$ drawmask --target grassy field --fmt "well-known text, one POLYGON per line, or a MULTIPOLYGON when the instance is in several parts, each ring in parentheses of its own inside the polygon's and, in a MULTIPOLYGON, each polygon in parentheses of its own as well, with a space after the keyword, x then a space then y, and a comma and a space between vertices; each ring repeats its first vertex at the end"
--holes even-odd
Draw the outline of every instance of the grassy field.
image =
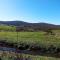
MULTIPOLYGON (((52 44, 53 45, 54 45, 59 47, 60 45, 60 30, 56 30, 55 32, 54 30, 55 35, 46 35, 46 33, 41 31, 42 32, 18 32, 18 34, 17 36, 17 32, 0 32, 0 40, 5 40, 9 42, 18 43, 18 44, 22 42, 29 44, 32 44, 37 43, 35 44, 41 45, 42 43, 42 45, 47 47, 52 44), (18 36, 18 38, 16 37, 18 36)), ((32 59, 33 60, 60 60, 60 58, 49 57, 45 56, 35 56, 31 55, 32 59)), ((4 58, 7 56, 3 57, 3 59, 4 60, 4 58)), ((8 58, 5 59, 10 60, 8 58)), ((26 56, 27 56, 27 55, 26 54, 26 56)), ((11 60, 12 60, 12 59, 11 58, 11 60)))
POLYGON ((14 26, 10 26, 1 24, 0 27, 0 32, 3 31, 16 31, 16 27, 14 26))
POLYGON ((0 32, 0 40, 5 40, 10 42, 14 42, 21 43, 22 42, 31 43, 29 44, 34 43, 43 44, 45 46, 52 44, 56 46, 60 46, 60 35, 58 31, 55 35, 45 35, 45 32, 18 32, 18 39, 17 36, 17 32, 0 32))

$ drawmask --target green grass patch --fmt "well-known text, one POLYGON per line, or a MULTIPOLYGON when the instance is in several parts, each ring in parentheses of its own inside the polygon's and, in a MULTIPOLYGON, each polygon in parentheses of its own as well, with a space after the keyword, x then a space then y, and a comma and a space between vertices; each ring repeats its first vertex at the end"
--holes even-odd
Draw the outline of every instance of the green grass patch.
POLYGON ((17 36, 17 32, 0 32, 0 40, 5 40, 9 42, 14 42, 21 43, 19 42, 31 43, 29 44, 33 43, 42 44, 45 46, 51 45, 52 44, 56 46, 60 46, 60 38, 58 34, 56 35, 45 35, 45 32, 18 32, 18 37, 17 36), (18 38, 18 40, 16 39, 18 38))

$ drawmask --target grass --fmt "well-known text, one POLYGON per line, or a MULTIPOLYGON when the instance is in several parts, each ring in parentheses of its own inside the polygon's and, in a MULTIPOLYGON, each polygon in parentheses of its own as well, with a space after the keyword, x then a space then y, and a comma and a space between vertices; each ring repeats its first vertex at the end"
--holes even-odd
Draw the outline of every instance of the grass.
MULTIPOLYGON (((42 44, 42 45, 47 47, 52 44, 56 46, 60 46, 60 32, 59 34, 60 31, 56 30, 58 31, 54 31, 55 35, 45 35, 45 32, 18 32, 18 41, 17 38, 17 32, 0 32, 0 40, 5 40, 9 42, 14 42, 12 43, 16 42, 14 43, 19 43, 23 42, 29 44, 33 44, 34 43, 38 44, 42 44)), ((27 56, 31 56, 32 60, 60 60, 60 58, 51 57, 43 56, 37 56, 29 55, 25 55, 27 56)), ((6 57, 6 60, 9 60, 9 55, 7 55, 9 54, 5 55, 5 58, 3 55, 2 59, 5 60, 6 57), (8 56, 8 57, 7 58, 7 56, 8 56)), ((23 56, 25 56, 24 53, 23 56)), ((11 58, 11 60, 12 60, 12 59, 11 58)))
POLYGON ((11 26, 0 24, 0 31, 16 31, 16 27, 15 26, 11 26))
POLYGON ((60 46, 60 35, 58 35, 58 33, 55 35, 45 35, 45 32, 18 32, 18 41, 17 38, 17 32, 0 32, 0 39, 2 40, 6 40, 10 42, 14 42, 21 43, 19 42, 31 43, 29 44, 33 43, 44 44, 42 45, 47 46, 51 44, 52 44, 56 46, 60 46))
POLYGON ((29 59, 27 60, 31 59, 32 60, 60 60, 60 58, 49 57, 45 56, 36 56, 25 54, 16 54, 18 53, 4 51, 5 52, 1 51, 0 52, 0 58, 3 60, 15 60, 17 58, 18 60, 18 58, 22 59, 20 58, 25 59, 29 57, 29 59))

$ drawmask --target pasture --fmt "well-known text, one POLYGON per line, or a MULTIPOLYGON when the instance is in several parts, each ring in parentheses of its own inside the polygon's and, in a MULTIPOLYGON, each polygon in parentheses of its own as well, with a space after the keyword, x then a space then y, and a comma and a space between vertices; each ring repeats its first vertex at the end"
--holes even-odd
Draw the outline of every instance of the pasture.
POLYGON ((39 44, 43 44, 44 46, 48 46, 52 44, 52 45, 59 46, 60 46, 60 33, 58 31, 57 33, 55 32, 56 35, 45 35, 45 32, 17 32, 19 33, 15 32, 0 32, 0 40, 5 40, 9 42, 13 42, 14 44, 14 42, 19 43, 23 42, 29 44, 35 43, 39 44))
MULTIPOLYGON (((0 40, 4 40, 8 42, 20 44, 21 43, 29 44, 30 45, 35 44, 45 47, 49 47, 50 45, 54 45, 56 47, 60 47, 60 30, 56 30, 54 31, 55 35, 48 35, 50 34, 46 35, 46 32, 41 32, 43 31, 37 32, 5 32, 7 31, 3 32, 5 31, 0 32, 0 40)), ((27 56, 31 56, 32 60, 60 60, 60 58, 50 57, 45 56, 41 56, 35 55, 37 56, 31 55, 25 55, 27 56)), ((6 58, 7 59, 10 57, 8 55, 8 58, 7 58, 7 54, 5 57, 3 57, 3 59, 6 58)), ((12 60, 12 59, 11 58, 11 60, 12 60)))

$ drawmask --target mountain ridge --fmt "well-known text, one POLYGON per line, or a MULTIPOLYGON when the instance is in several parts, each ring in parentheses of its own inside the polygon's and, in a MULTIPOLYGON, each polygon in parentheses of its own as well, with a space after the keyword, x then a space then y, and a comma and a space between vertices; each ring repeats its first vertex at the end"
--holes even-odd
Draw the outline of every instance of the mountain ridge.
POLYGON ((30 23, 22 21, 0 21, 0 24, 3 24, 11 26, 12 24, 12 26, 16 26, 18 30, 22 30, 20 31, 24 30, 22 31, 26 30, 27 31, 28 30, 37 31, 50 29, 60 29, 60 25, 56 25, 47 23, 30 23))
POLYGON ((0 24, 11 24, 11 22, 13 26, 15 22, 15 24, 21 23, 25 23, 34 24, 49 24, 54 25, 56 24, 46 23, 42 22, 36 23, 31 23, 23 21, 0 21, 0 24))

